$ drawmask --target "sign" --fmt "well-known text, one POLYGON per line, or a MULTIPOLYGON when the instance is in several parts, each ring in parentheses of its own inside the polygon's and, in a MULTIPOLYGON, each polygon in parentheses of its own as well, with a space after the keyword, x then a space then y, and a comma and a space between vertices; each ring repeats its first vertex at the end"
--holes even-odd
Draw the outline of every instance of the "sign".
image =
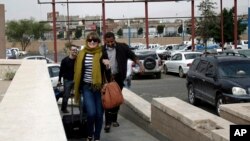
POLYGON ((47 45, 43 42, 39 47, 39 53, 44 56, 46 56, 48 53, 48 49, 47 45))

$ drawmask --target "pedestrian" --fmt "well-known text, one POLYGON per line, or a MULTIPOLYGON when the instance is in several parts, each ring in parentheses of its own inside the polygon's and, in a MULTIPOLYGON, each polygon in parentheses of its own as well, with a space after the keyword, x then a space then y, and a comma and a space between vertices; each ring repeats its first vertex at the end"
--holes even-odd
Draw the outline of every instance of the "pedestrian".
POLYGON ((125 83, 125 87, 127 87, 129 89, 131 87, 132 73, 132 69, 133 61, 130 59, 128 59, 127 64, 127 69, 126 78, 124 82, 125 83))
POLYGON ((71 47, 69 49, 69 55, 62 59, 60 67, 59 78, 58 82, 58 86, 62 84, 61 81, 63 77, 63 82, 64 90, 62 103, 61 107, 61 111, 64 113, 69 113, 69 111, 67 109, 68 104, 68 100, 71 94, 71 91, 73 87, 74 69, 75 61, 77 56, 77 52, 78 52, 77 46, 73 45, 71 45, 71 47))
MULTIPOLYGON (((110 82, 111 76, 112 76, 116 82, 117 82, 121 89, 122 90, 124 85, 124 81, 126 77, 127 69, 127 60, 130 59, 140 66, 140 71, 144 73, 144 68, 143 66, 138 59, 134 52, 132 52, 127 44, 123 43, 116 42, 114 33, 110 32, 107 32, 104 36, 104 41, 105 43, 103 47, 103 56, 102 60, 104 64, 108 70, 105 71, 106 77, 110 82)), ((111 109, 105 110, 105 126, 104 128, 105 132, 109 132, 111 127, 111 123, 114 127, 118 127, 119 125, 117 118, 120 105, 116 107, 111 109)))
POLYGON ((87 135, 88 133, 87 141, 92 141, 93 137, 95 141, 99 141, 103 122, 103 110, 100 91, 103 83, 102 81, 101 60, 102 50, 100 44, 100 39, 97 33, 95 32, 90 32, 87 36, 86 40, 86 44, 85 46, 79 53, 76 60, 75 69, 74 81, 75 99, 76 103, 82 102, 83 107, 82 107, 85 112, 86 110, 87 118, 87 135))

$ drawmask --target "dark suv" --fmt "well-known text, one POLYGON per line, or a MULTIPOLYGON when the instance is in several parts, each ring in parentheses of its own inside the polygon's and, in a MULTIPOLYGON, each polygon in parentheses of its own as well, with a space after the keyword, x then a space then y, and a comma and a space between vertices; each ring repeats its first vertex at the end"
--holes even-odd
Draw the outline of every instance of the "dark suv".
POLYGON ((214 56, 203 56, 195 59, 192 64, 187 74, 186 78, 187 82, 186 84, 188 91, 188 99, 191 104, 195 105, 201 100, 211 104, 216 107, 216 111, 219 116, 220 110, 219 106, 222 104, 244 102, 250 102, 250 59, 245 57, 239 56, 216 55, 214 56))

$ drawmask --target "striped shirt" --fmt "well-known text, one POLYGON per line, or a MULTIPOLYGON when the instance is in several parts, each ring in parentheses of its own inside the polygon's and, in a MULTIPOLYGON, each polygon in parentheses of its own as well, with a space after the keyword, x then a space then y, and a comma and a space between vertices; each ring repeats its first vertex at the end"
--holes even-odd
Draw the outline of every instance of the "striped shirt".
POLYGON ((92 71, 93 65, 92 67, 93 62, 92 64, 93 60, 93 55, 91 54, 86 54, 85 58, 84 67, 85 68, 84 72, 83 76, 84 74, 83 79, 83 81, 87 83, 92 83, 92 71))

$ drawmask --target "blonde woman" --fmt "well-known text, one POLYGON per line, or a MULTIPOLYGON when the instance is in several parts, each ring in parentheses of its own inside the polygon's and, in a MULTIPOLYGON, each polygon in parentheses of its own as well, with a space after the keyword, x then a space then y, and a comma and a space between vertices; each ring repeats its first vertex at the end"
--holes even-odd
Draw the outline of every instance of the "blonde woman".
POLYGON ((87 114, 87 118, 88 136, 87 141, 92 141, 93 137, 95 141, 99 141, 103 122, 103 109, 101 99, 101 95, 100 91, 102 84, 102 75, 100 59, 102 55, 102 50, 100 44, 100 39, 97 33, 96 32, 92 32, 87 35, 86 42, 84 49, 81 50, 78 55, 75 64, 74 84, 75 96, 75 101, 79 103, 82 96, 84 108, 87 114))

